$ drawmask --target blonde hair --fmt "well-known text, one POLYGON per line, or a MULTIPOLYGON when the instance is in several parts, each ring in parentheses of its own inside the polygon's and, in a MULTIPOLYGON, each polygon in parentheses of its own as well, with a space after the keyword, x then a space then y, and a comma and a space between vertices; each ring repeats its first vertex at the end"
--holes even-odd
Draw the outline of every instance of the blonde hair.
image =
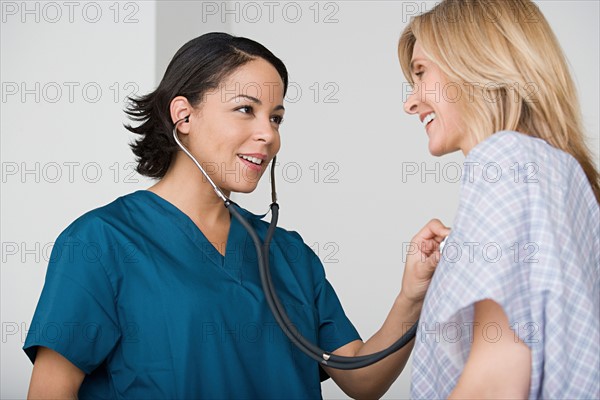
POLYGON ((543 139, 553 146, 570 154, 579 162, 591 185, 597 201, 600 203, 600 185, 598 172, 584 140, 581 114, 575 86, 564 55, 556 38, 548 23, 536 5, 528 0, 444 0, 429 11, 412 19, 401 35, 398 48, 401 67, 408 81, 414 85, 410 68, 414 46, 417 40, 427 56, 439 66, 453 85, 461 87, 461 96, 457 103, 461 109, 467 133, 479 142, 495 132, 503 130, 512 130, 543 139))

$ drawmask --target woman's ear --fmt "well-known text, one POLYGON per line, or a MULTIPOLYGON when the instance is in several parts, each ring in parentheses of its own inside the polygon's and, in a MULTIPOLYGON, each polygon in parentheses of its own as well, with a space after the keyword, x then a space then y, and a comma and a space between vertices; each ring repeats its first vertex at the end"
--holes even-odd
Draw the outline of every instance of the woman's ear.
POLYGON ((171 101, 170 108, 170 113, 173 125, 174 124, 181 119, 184 122, 178 125, 178 131, 183 134, 189 133, 189 124, 185 123, 189 121, 189 116, 193 113, 193 108, 187 99, 183 96, 177 96, 171 101), (184 118, 188 117, 187 120, 184 118))

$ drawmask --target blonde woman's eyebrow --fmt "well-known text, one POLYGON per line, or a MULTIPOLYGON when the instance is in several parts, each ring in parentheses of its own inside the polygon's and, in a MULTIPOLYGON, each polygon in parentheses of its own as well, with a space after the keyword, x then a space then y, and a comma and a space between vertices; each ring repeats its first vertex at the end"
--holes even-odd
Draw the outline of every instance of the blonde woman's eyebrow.
POLYGON ((414 66, 416 62, 421 62, 425 61, 424 59, 420 58, 416 58, 412 60, 411 59, 410 67, 410 71, 413 72, 415 68, 415 66, 414 66))

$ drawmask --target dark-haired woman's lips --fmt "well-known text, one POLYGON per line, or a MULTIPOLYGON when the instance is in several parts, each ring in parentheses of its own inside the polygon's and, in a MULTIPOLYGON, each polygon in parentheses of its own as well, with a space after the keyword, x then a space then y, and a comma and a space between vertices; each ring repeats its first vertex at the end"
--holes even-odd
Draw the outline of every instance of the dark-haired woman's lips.
POLYGON ((256 157, 250 155, 238 154, 238 156, 247 167, 253 170, 259 171, 262 169, 262 165, 265 161, 261 158, 256 157))

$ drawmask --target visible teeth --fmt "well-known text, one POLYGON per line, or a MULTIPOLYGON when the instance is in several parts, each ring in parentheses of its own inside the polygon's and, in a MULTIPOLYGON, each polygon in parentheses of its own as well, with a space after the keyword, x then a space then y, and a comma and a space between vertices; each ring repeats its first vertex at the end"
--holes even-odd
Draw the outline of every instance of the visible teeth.
POLYGON ((244 159, 258 165, 261 165, 263 161, 264 160, 254 157, 253 157, 242 155, 240 154, 239 156, 244 159))
POLYGON ((430 122, 436 118, 436 114, 432 112, 425 117, 423 121, 423 125, 425 126, 430 122))

